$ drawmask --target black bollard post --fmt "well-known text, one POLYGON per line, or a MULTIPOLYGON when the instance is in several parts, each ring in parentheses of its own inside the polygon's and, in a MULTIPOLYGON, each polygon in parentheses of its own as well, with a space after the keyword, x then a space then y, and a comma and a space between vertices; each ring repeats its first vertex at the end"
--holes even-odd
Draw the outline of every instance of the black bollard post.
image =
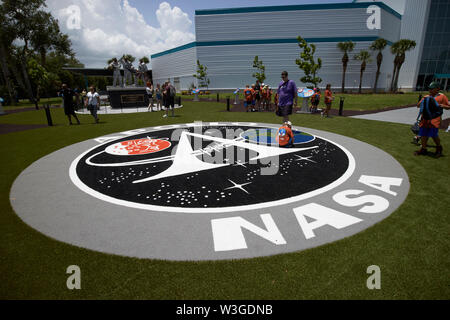
POLYGON ((219 93, 217 93, 217 102, 219 102, 219 93))
POLYGON ((180 108, 181 104, 181 96, 178 96, 178 105, 180 108))
POLYGON ((343 114, 344 101, 345 99, 344 97, 340 97, 340 105, 339 112, 339 116, 342 116, 343 114))
POLYGON ((230 109, 230 99, 231 98, 227 97, 227 110, 229 113, 230 109))
POLYGON ((53 126, 51 115, 49 107, 49 105, 45 105, 44 107, 47 119, 48 125, 49 126, 53 126))

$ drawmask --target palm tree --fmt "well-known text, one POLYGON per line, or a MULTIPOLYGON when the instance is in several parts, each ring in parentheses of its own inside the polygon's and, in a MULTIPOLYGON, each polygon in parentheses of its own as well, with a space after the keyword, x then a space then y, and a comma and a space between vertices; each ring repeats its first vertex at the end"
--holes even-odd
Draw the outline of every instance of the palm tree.
POLYGON ((376 40, 375 40, 370 47, 370 49, 374 51, 378 51, 377 60, 377 69, 375 82, 374 89, 374 93, 378 92, 377 91, 378 82, 381 72, 380 72, 383 59, 383 55, 382 52, 385 48, 387 45, 387 40, 383 39, 384 38, 380 38, 376 40))
POLYGON ((362 88, 362 81, 364 72, 366 68, 367 63, 371 63, 372 61, 371 56, 369 52, 365 50, 361 50, 359 54, 355 55, 354 58, 355 60, 362 61, 361 65, 360 74, 359 94, 361 94, 362 88))
POLYGON ((406 39, 402 39, 392 45, 391 49, 391 53, 395 55, 394 62, 394 70, 392 78, 391 87, 391 91, 396 92, 398 87, 398 81, 401 67, 405 61, 406 57, 406 52, 411 50, 416 47, 416 42, 412 40, 406 39))
POLYGON ((349 52, 353 51, 355 45, 352 41, 348 41, 346 42, 339 42, 337 46, 343 53, 344 51, 344 55, 342 59, 343 67, 342 87, 342 92, 344 92, 345 88, 345 76, 349 60, 348 53, 349 52))
POLYGON ((130 63, 133 63, 136 59, 136 57, 135 57, 130 54, 124 54, 123 57, 127 59, 130 63))

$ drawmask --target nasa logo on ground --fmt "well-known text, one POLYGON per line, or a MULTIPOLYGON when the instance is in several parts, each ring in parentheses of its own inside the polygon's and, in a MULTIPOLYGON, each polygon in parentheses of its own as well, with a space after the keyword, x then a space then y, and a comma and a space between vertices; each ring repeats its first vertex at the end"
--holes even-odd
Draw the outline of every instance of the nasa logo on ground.
POLYGON ((408 176, 398 162, 381 150, 357 140, 322 131, 293 127, 295 145, 291 148, 280 148, 277 143, 278 125, 251 123, 195 123, 139 129, 110 135, 70 146, 44 157, 25 170, 16 180, 11 190, 12 205, 19 216, 32 227, 58 240, 97 251, 133 257, 175 260, 204 260, 249 258, 298 251, 338 240, 360 232, 389 216, 406 199, 409 189, 408 176))

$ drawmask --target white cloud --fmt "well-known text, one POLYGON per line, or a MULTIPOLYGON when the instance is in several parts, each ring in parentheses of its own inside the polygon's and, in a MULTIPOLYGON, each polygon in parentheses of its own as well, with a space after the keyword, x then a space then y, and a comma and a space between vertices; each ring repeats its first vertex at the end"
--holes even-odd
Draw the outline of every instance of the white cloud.
POLYGON ((78 59, 88 67, 104 67, 108 59, 114 56, 120 56, 124 53, 129 53, 139 58, 191 42, 195 40, 195 35, 190 31, 192 23, 187 14, 177 7, 172 8, 170 4, 166 2, 161 3, 156 13, 157 20, 154 26, 148 24, 141 13, 129 4, 128 0, 111 0, 107 1, 99 0, 78 0, 75 5, 80 8, 80 29, 67 28, 77 24, 71 17, 74 12, 67 9, 74 4, 74 0, 46 0, 47 7, 59 21, 62 32, 67 33, 72 41, 74 50, 78 59))

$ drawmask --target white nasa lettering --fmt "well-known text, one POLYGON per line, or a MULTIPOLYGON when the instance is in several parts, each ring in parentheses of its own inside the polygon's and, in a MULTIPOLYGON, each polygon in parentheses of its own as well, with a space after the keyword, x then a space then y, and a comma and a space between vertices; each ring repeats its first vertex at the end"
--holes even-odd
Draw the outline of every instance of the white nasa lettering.
POLYGON ((384 177, 374 176, 370 176, 362 175, 359 180, 359 182, 368 186, 384 192, 394 196, 398 196, 396 192, 390 190, 391 185, 392 186, 401 186, 403 179, 398 178, 384 177))
MULTIPOLYGON (((270 214, 264 214, 260 216, 265 226, 265 230, 249 222, 241 217, 233 217, 211 220, 214 248, 216 252, 223 251, 230 251, 248 248, 242 229, 242 227, 265 239, 277 245, 284 245, 287 243, 281 233, 270 214)), ((294 213, 306 239, 310 239, 315 237, 314 230, 323 226, 329 225, 337 229, 341 229, 363 221, 360 219, 340 212, 314 203, 312 203, 293 209, 294 213), (308 224, 305 216, 317 220, 308 224)))
MULTIPOLYGON (((249 222, 241 217, 234 217, 211 220, 214 245, 215 251, 229 251, 248 248, 241 228, 244 228, 277 245, 284 245, 286 242, 270 214, 263 214, 261 217, 267 230, 265 230, 249 222)), ((342 229, 362 221, 363 220, 333 209, 315 203, 311 203, 293 209, 295 216, 306 239, 310 239, 316 237, 314 230, 326 225, 332 226, 337 229, 342 229), (307 221, 306 217, 316 220, 312 222, 307 221)), ((357 211, 363 213, 381 213, 389 208, 390 202, 386 199, 380 196, 374 195, 367 195, 359 196, 366 191, 350 189, 339 192, 333 196, 333 200, 340 205, 348 207, 352 207, 363 206, 357 211), (348 197, 354 195, 360 197, 348 197)), ((391 186, 401 186, 403 179, 397 178, 373 176, 361 175, 359 182, 370 187, 384 192, 397 197, 397 192, 391 191, 391 186)))
POLYGON ((284 245, 286 242, 279 230, 270 214, 262 214, 261 218, 267 230, 265 230, 249 222, 241 217, 234 217, 219 219, 215 219, 211 220, 212 229, 215 251, 229 251, 241 249, 248 249, 247 244, 244 236, 242 230, 244 228, 277 245, 284 245))
POLYGON ((350 195, 359 195, 365 192, 361 190, 345 190, 334 195, 332 199, 341 205, 349 207, 356 207, 362 205, 366 203, 372 203, 372 205, 367 205, 358 210, 358 212, 365 213, 380 213, 388 209, 389 205, 389 201, 382 197, 374 195, 365 195, 360 197, 352 198, 347 197, 350 195))
POLYGON ((314 230, 326 225, 329 225, 337 229, 341 229, 360 222, 363 220, 326 207, 320 205, 315 203, 311 203, 306 205, 293 209, 298 222, 304 234, 306 239, 310 239, 315 237, 314 230), (310 223, 306 220, 305 216, 315 219, 316 221, 310 223))

